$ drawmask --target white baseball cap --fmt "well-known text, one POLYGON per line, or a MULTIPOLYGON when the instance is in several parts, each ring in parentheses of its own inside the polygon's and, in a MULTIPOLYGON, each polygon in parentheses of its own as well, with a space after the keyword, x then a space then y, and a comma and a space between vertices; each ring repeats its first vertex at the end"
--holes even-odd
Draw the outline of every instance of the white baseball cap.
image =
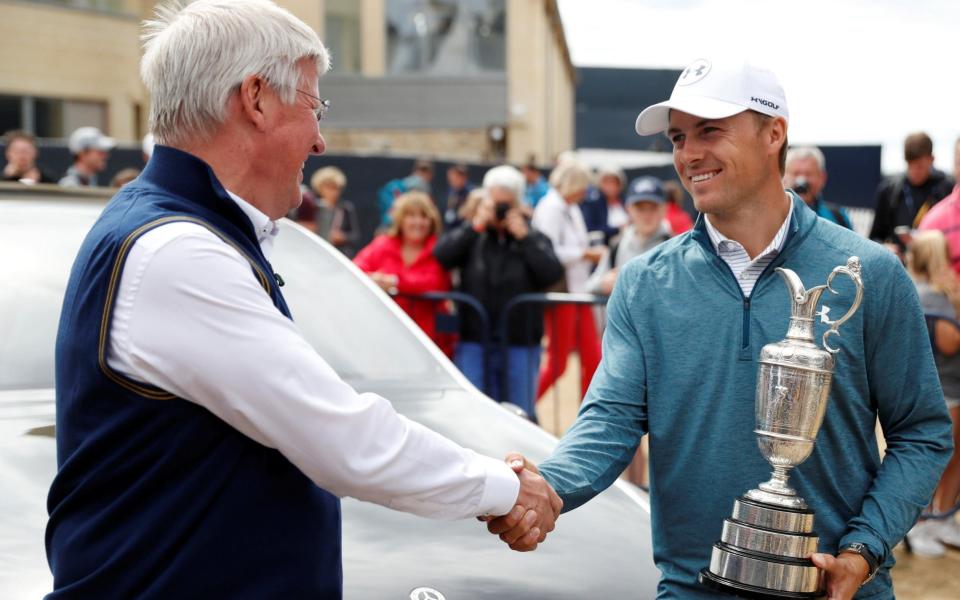
POLYGON ((716 119, 729 117, 747 110, 753 110, 760 113, 789 120, 787 104, 783 89, 776 77, 771 71, 740 61, 715 63, 705 59, 698 59, 685 68, 678 79, 669 100, 648 107, 641 112, 636 121, 636 130, 639 135, 652 135, 668 130, 670 110, 678 110, 701 118, 716 119))
POLYGON ((105 151, 113 149, 116 145, 115 139, 105 136, 97 127, 88 126, 76 129, 70 136, 68 142, 68 147, 71 153, 77 154, 84 150, 93 149, 105 151))

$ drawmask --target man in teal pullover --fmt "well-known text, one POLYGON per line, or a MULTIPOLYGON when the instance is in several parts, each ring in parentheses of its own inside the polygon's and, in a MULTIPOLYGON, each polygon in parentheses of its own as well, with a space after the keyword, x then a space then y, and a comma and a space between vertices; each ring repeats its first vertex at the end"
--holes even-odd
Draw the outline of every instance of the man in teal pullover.
MULTIPOLYGON (((769 478, 770 468, 758 450, 754 427, 757 360, 762 345, 784 339, 792 303, 775 267, 792 268, 809 288, 824 283, 832 268, 860 256, 865 293, 861 307, 841 329, 827 413, 811 457, 792 472, 791 483, 814 511, 820 553, 812 558, 825 573, 829 599, 893 599, 889 570, 894 563, 892 551, 928 502, 951 452, 951 429, 915 288, 896 258, 879 245, 816 216, 797 195, 783 189, 781 180, 787 136, 787 102, 773 73, 742 64, 726 65, 700 60, 683 71, 670 100, 646 109, 637 120, 638 134, 666 132, 673 145, 676 171, 702 214, 694 229, 625 264, 609 302, 602 359, 577 420, 539 470, 564 500, 564 511, 575 509, 609 486, 629 463, 644 433, 650 437, 650 488, 654 558, 661 572, 658 599, 708 599, 717 594, 697 583, 697 572, 709 565, 711 550, 737 497, 769 478), (874 428, 878 417, 887 446, 882 463, 874 428)), ((836 280, 837 296, 827 293, 821 302, 835 319, 851 306, 854 286, 836 280)), ((513 545, 526 528, 523 520, 506 517, 492 521, 488 528, 513 545)), ((814 339, 819 340, 827 326, 817 323, 814 339)))

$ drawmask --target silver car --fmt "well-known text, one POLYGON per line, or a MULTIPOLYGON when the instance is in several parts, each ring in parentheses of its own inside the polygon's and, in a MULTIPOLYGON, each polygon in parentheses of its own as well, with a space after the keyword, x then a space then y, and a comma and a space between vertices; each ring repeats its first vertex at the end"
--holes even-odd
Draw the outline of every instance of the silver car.
MULTIPOLYGON (((654 598, 659 574, 652 561, 649 506, 645 492, 620 481, 584 507, 560 517, 555 533, 534 553, 514 553, 476 521, 436 522, 350 499, 343 501, 344 597, 382 600, 393 598, 553 598, 654 598)), ((44 547, 47 491, 56 470, 54 430, 54 343, 63 293, 75 252, 109 197, 104 193, 13 185, 0 187, 0 445, 0 599, 39 598, 53 587, 44 547)), ((487 398, 474 388, 388 297, 335 249, 300 227, 284 220, 272 262, 286 282, 283 293, 304 336, 335 370, 358 391, 374 391, 390 399, 399 412, 478 452, 497 457, 516 449, 537 462, 548 455, 557 439, 487 398)))

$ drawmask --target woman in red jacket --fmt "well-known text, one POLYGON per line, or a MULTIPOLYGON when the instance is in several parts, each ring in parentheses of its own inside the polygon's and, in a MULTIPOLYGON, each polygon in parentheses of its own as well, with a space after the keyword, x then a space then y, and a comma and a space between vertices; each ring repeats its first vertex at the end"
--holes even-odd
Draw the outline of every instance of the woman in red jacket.
POLYGON ((392 211, 392 224, 386 234, 378 236, 355 257, 354 262, 374 280, 379 286, 392 295, 401 307, 448 355, 453 355, 450 335, 436 332, 436 314, 447 312, 445 303, 421 300, 409 297, 431 291, 449 291, 451 287, 450 275, 444 270, 432 252, 441 228, 440 215, 430 197, 424 193, 413 191, 399 196, 395 202, 392 211))

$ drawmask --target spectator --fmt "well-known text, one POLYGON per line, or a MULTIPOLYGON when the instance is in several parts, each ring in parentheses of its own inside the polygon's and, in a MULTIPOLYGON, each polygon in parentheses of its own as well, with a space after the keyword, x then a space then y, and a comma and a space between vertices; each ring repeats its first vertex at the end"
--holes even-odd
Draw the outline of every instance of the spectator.
POLYGON ((481 202, 486 196, 483 187, 479 187, 473 189, 468 195, 465 201, 458 212, 458 217, 461 224, 467 221, 472 221, 481 202))
POLYGON ((392 222, 391 210, 394 202, 400 195, 410 191, 419 191, 431 196, 431 184, 434 173, 434 167, 432 161, 425 159, 419 159, 414 162, 412 174, 406 177, 392 180, 378 190, 378 206, 380 214, 380 228, 388 228, 392 222))
POLYGON ((38 153, 36 145, 36 139, 34 135, 26 131, 20 130, 14 130, 6 133, 3 137, 3 142, 5 146, 5 156, 7 163, 3 170, 2 181, 11 181, 25 183, 55 183, 54 179, 37 166, 36 161, 38 153))
POLYGON ((468 178, 468 167, 464 164, 454 164, 447 169, 447 179, 449 188, 444 216, 444 224, 445 228, 450 229, 458 226, 461 222, 459 215, 460 211, 467 199, 470 192, 476 187, 468 178))
MULTIPOLYGON (((498 166, 487 172, 483 182, 483 196, 470 194, 480 199, 473 216, 441 238, 433 252, 446 269, 461 268, 459 289, 480 301, 494 325, 499 323, 503 309, 509 301, 520 294, 541 291, 563 278, 563 268, 554 253, 548 238, 529 226, 520 208, 524 192, 524 179, 520 172, 509 166, 498 166)), ((466 308, 460 318, 460 340, 455 357, 456 364, 472 383, 497 401, 509 401, 523 408, 532 419, 536 419, 534 407, 537 374, 540 362, 540 341, 543 334, 543 309, 536 305, 527 305, 513 310, 507 325, 507 340, 499 339, 495 328, 492 341, 487 338, 490 333, 475 313, 466 308), (503 391, 504 370, 508 385, 503 391), (506 357, 501 349, 504 342, 507 348, 506 357)))
POLYGON ((955 144, 954 165, 954 176, 957 183, 950 194, 934 206, 921 221, 919 226, 919 230, 939 230, 943 232, 947 240, 950 253, 950 262, 955 272, 960 274, 960 137, 955 144))
POLYGON ((621 266, 634 257, 644 253, 670 238, 672 234, 669 224, 665 219, 666 207, 666 200, 662 182, 654 177, 645 176, 636 178, 631 182, 627 195, 626 204, 631 223, 612 241, 610 250, 601 261, 587 283, 587 291, 591 293, 610 295, 621 266))
POLYGON ((629 218, 623 206, 623 189, 626 183, 625 175, 622 170, 616 167, 609 166, 601 169, 597 176, 597 187, 590 190, 586 199, 581 205, 581 209, 586 227, 592 239, 602 239, 604 244, 610 244, 611 239, 619 234, 622 228, 628 224, 629 218))
POLYGON ((118 188, 129 183, 138 177, 140 173, 140 170, 135 168, 125 168, 116 173, 111 180, 109 185, 114 188, 118 188))
POLYGON ((115 140, 104 135, 97 127, 82 127, 75 130, 70 136, 68 146, 73 158, 73 164, 59 181, 59 185, 72 187, 83 186, 95 186, 99 185, 97 177, 106 167, 110 149, 115 148, 115 140))
POLYGON ((436 327, 436 315, 443 310, 442 305, 432 301, 418 300, 403 295, 415 295, 433 291, 447 291, 451 289, 450 277, 432 253, 442 226, 439 214, 431 199, 424 192, 408 192, 398 197, 393 209, 394 219, 387 233, 378 236, 357 254, 354 262, 373 279, 375 283, 390 294, 402 294, 395 300, 413 319, 427 335, 449 354, 453 353, 448 339, 438 335, 436 327))
MULTIPOLYGON (((567 159, 560 162, 550 175, 550 190, 538 204, 534 212, 533 225, 550 238, 556 255, 565 268, 564 291, 575 293, 585 293, 591 269, 603 258, 605 247, 590 245, 587 231, 579 205, 585 197, 590 182, 590 173, 582 164, 573 159, 567 159)), ((581 390, 584 394, 600 359, 600 347, 591 307, 587 305, 560 304, 547 309, 545 328, 549 342, 547 358, 542 368, 538 388, 538 398, 564 373, 569 353, 575 349, 579 351, 581 370, 581 390)))
POLYGON ((546 180, 536 164, 535 158, 532 155, 522 169, 525 181, 524 203, 533 210, 549 190, 549 186, 546 180))
MULTIPOLYGON (((923 231, 913 238, 907 254, 908 270, 916 285, 924 312, 956 320, 960 303, 960 283, 949 265, 949 254, 946 239, 940 231, 923 231)), ((935 513, 946 513, 954 507, 960 494, 960 436, 960 331, 951 322, 939 321, 935 324, 936 360, 944 396, 953 424, 954 453, 943 474, 933 498, 932 508, 935 513)), ((911 549, 916 554, 934 557, 945 555, 945 545, 960 547, 960 526, 954 518, 935 520, 931 519, 919 521, 906 536, 911 549)))
POLYGON ((802 146, 788 149, 786 157, 785 174, 783 181, 786 187, 794 190, 818 216, 852 230, 852 224, 844 209, 837 205, 825 201, 822 193, 827 181, 827 174, 824 155, 820 149, 814 146, 802 146))
POLYGON ((666 218, 669 223, 673 235, 678 235, 692 229, 693 222, 690 216, 683 207, 684 199, 684 194, 680 185, 675 180, 664 182, 663 186, 666 203, 666 218))
POLYGON ((932 141, 927 134, 921 132, 909 135, 904 142, 904 156, 907 163, 907 173, 888 178, 879 185, 876 196, 875 215, 869 238, 887 244, 891 250, 900 251, 904 250, 904 243, 896 233, 896 227, 915 228, 933 205, 949 194, 954 184, 953 180, 941 172, 933 168, 934 159, 932 141))
POLYGON ((329 166, 317 170, 312 176, 310 182, 312 193, 305 194, 305 198, 296 212, 295 217, 297 221, 329 242, 345 255, 351 258, 355 255, 360 238, 360 228, 356 210, 352 202, 341 198, 342 193, 347 184, 347 178, 338 167, 329 166))

